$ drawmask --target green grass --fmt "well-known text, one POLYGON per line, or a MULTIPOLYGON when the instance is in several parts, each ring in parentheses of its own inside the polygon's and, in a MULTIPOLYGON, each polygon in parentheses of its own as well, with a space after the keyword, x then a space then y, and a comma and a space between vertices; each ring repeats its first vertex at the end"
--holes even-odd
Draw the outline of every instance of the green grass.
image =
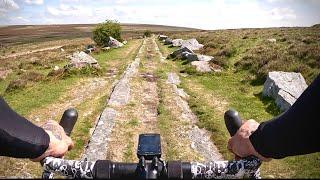
POLYGON ((68 87, 72 86, 77 80, 77 78, 69 78, 61 80, 51 82, 49 81, 40 82, 31 87, 30 87, 20 90, 4 94, 4 98, 13 109, 17 112, 23 116, 27 115, 31 110, 43 107, 59 99, 60 96, 66 91, 68 87))
POLYGON ((174 117, 171 113, 165 106, 165 105, 163 101, 165 95, 162 89, 163 84, 159 80, 157 84, 158 86, 159 104, 157 108, 158 115, 157 120, 158 118, 158 126, 160 130, 161 134, 161 135, 165 140, 165 149, 164 151, 166 152, 165 157, 166 160, 177 160, 177 157, 179 157, 178 150, 176 146, 175 147, 175 143, 172 139, 171 134, 173 122, 176 121, 174 117))
POLYGON ((69 159, 78 159, 82 153, 84 148, 90 137, 89 136, 89 129, 93 127, 96 120, 99 115, 103 110, 105 107, 105 102, 106 96, 103 96, 97 100, 88 100, 85 102, 83 102, 78 106, 76 108, 79 114, 79 117, 73 131, 71 135, 71 137, 75 144, 74 148, 66 154, 66 158, 69 159), (85 110, 94 107, 92 113, 86 117, 82 117, 83 114, 85 110))
POLYGON ((130 48, 130 47, 135 46, 140 43, 139 47, 142 45, 141 40, 131 40, 133 41, 129 41, 126 45, 121 48, 115 49, 111 49, 107 51, 103 51, 98 53, 94 53, 93 56, 104 70, 109 69, 113 67, 117 67, 117 74, 118 76, 122 74, 126 67, 127 63, 133 59, 134 59, 135 55, 136 55, 139 48, 136 49, 134 48, 130 51, 130 48), (127 55, 124 55, 124 51, 125 52, 129 51, 127 55))
MULTIPOLYGON (((15 71, 4 81, 0 81, 0 92, 4 98, 15 111, 23 116, 28 116, 31 111, 35 111, 36 109, 40 109, 58 101, 60 97, 64 94, 79 81, 86 78, 91 77, 90 73, 84 72, 76 72, 63 78, 53 79, 46 79, 36 82, 32 82, 32 86, 30 86, 9 92, 5 92, 5 90, 11 80, 21 77, 16 75, 15 71)), ((71 136, 74 141, 75 145, 74 149, 66 154, 66 158, 75 159, 79 158, 81 155, 85 146, 89 139, 89 131, 93 126, 96 119, 106 105, 105 104, 106 94, 100 98, 96 99, 88 99, 75 107, 79 113, 79 117, 71 136), (90 114, 83 118, 83 113, 89 109, 93 109, 91 114, 90 114)), ((98 57, 98 61, 102 63, 102 66, 107 67, 101 71, 104 72, 109 65, 115 68, 119 68, 117 72, 119 74, 123 73, 124 68, 127 62, 131 61, 136 53, 136 48, 141 44, 141 40, 132 40, 127 45, 122 48, 111 50, 108 56, 109 51, 94 55, 98 57), (126 53, 128 55, 123 58, 123 54, 131 47, 133 47, 131 51, 126 53)), ((24 161, 22 162, 31 174, 36 177, 39 177, 40 173, 40 168, 38 163, 32 163, 28 161, 24 161)), ((7 173, 18 172, 20 170, 16 168, 17 164, 11 164, 5 163, 4 165, 8 167, 0 171, 0 176, 6 176, 7 173), (10 167, 11 172, 7 172, 10 167)), ((31 70, 43 74, 47 74, 47 68, 37 66, 32 66, 31 70)), ((56 65, 63 66, 65 62, 61 61, 57 61, 51 66, 56 65)), ((136 122, 132 122, 133 126, 136 122)))
POLYGON ((123 161, 126 162, 133 162, 135 161, 134 156, 135 158, 133 150, 134 144, 133 140, 132 142, 133 137, 133 133, 129 132, 128 133, 127 131, 125 136, 126 136, 128 140, 127 144, 123 152, 123 161))
MULTIPOLYGON (((180 61, 171 62, 174 72, 184 72, 190 75, 186 77, 181 77, 182 81, 181 87, 190 95, 189 106, 199 119, 198 125, 212 132, 212 140, 226 159, 232 159, 233 155, 227 150, 227 142, 229 138, 229 134, 224 124, 223 114, 217 110, 213 104, 207 103, 211 101, 206 100, 204 94, 211 94, 228 102, 228 108, 236 109, 239 112, 242 119, 254 119, 260 122, 270 119, 280 114, 280 111, 271 98, 262 97, 263 82, 256 80, 256 76, 246 70, 241 70, 233 71, 232 64, 241 61, 248 48, 256 45, 260 41, 251 40, 244 44, 233 44, 237 48, 232 56, 228 57, 226 61, 231 62, 231 68, 221 73, 199 73, 194 70, 196 69, 188 64, 184 64, 180 61), (200 93, 194 86, 200 86, 204 88, 200 93)), ((291 157, 279 160, 273 160, 267 163, 263 163, 261 168, 263 177, 268 178, 320 178, 320 153, 313 153, 315 154, 291 157)), ((160 45, 162 49, 167 47, 160 45)))
POLYGON ((165 34, 172 38, 195 38, 204 45, 204 48, 199 51, 200 53, 214 56, 214 62, 226 68, 234 68, 239 71, 246 69, 258 79, 265 80, 267 73, 271 71, 289 71, 300 72, 309 84, 320 73, 319 54, 320 49, 319 38, 319 28, 267 28, 265 29, 248 29, 226 30, 221 30, 198 32, 179 32, 181 33, 169 32, 165 34), (276 43, 269 42, 270 37, 276 39, 276 43), (236 66, 232 67, 234 63, 236 66))

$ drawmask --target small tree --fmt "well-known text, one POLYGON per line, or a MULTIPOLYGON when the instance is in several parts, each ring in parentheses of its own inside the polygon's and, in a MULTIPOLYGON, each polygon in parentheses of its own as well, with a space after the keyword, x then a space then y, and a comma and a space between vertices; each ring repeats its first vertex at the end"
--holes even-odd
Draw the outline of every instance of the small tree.
POLYGON ((150 30, 146 30, 144 33, 145 38, 146 37, 150 37, 151 35, 151 31, 150 30))
POLYGON ((93 39, 99 46, 103 46, 107 45, 110 39, 110 36, 120 41, 122 41, 121 34, 121 27, 119 22, 115 20, 106 20, 106 22, 101 23, 96 26, 93 31, 93 39))

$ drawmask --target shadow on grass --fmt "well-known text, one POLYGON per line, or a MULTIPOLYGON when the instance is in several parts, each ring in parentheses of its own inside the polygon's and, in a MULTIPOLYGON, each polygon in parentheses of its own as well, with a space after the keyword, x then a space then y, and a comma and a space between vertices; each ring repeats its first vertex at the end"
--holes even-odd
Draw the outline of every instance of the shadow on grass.
POLYGON ((263 104, 267 106, 266 108, 266 112, 267 112, 274 116, 278 116, 281 112, 279 108, 277 106, 273 98, 269 97, 263 95, 261 91, 260 93, 254 94, 254 96, 259 98, 263 103, 263 104))
POLYGON ((251 79, 250 85, 254 86, 258 86, 263 85, 266 79, 267 78, 262 77, 258 77, 256 78, 252 80, 251 79))

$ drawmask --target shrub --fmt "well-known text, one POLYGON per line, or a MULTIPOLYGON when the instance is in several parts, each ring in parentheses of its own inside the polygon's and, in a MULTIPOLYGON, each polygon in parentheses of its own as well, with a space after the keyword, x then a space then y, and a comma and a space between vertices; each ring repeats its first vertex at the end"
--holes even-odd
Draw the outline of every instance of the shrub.
POLYGON ((44 75, 37 72, 32 71, 30 72, 24 73, 17 79, 11 81, 8 86, 6 90, 6 92, 14 91, 15 90, 22 89, 26 87, 27 87, 29 82, 32 83, 41 81, 45 79, 45 77, 44 75))
POLYGON ((151 31, 150 30, 146 30, 144 33, 145 38, 146 37, 150 37, 151 35, 151 31))
POLYGON ((96 26, 93 31, 93 39, 99 46, 103 46, 107 45, 110 39, 110 36, 120 41, 122 41, 121 34, 121 27, 119 22, 114 20, 106 20, 106 22, 101 23, 96 26))

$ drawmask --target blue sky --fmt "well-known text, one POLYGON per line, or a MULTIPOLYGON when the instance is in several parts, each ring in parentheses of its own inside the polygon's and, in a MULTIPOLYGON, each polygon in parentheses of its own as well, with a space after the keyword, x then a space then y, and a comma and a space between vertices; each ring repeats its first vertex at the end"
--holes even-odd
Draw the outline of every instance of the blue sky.
POLYGON ((62 24, 85 23, 96 23, 104 21, 106 19, 115 19, 123 23, 134 23, 157 24, 191 27, 206 29, 243 28, 264 27, 299 26, 309 26, 320 22, 320 0, 49 0, 0 0, 0 25, 23 24, 62 24))

